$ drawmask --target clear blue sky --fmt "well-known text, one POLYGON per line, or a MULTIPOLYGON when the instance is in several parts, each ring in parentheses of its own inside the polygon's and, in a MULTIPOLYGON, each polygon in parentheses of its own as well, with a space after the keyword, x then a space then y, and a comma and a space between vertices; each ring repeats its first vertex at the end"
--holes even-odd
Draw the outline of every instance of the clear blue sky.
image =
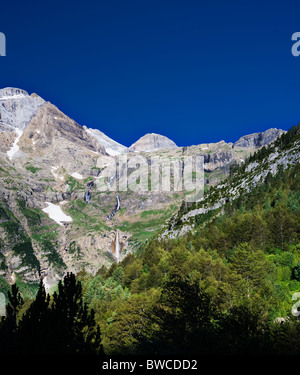
POLYGON ((129 146, 141 136, 150 132, 159 133, 167 136, 180 146, 223 140, 235 141, 242 135, 265 130, 271 127, 286 129, 300 122, 300 57, 296 58, 291 54, 292 34, 300 30, 300 1, 214 0, 165 0, 47 1, 29 1, 1 3, 0 32, 5 33, 7 41, 7 57, 0 57, 0 87, 12 86, 35 92, 52 103, 80 124, 99 129, 120 143, 129 146))

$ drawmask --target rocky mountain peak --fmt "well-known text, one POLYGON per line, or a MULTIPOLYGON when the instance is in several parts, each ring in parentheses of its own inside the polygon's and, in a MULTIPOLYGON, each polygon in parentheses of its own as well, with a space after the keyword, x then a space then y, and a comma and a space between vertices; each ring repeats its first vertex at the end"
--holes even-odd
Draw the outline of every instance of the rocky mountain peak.
POLYGON ((259 148, 264 146, 272 142, 277 138, 284 133, 286 132, 280 129, 272 128, 270 129, 269 129, 264 132, 255 133, 243 136, 236 142, 234 143, 234 147, 253 148, 259 148))
POLYGON ((149 133, 140 138, 140 139, 130 146, 129 150, 131 151, 138 152, 142 151, 149 152, 165 148, 177 148, 178 146, 171 140, 165 136, 158 134, 153 133, 149 133))
POLYGON ((9 131, 24 130, 31 120, 36 114, 38 110, 45 102, 42 98, 37 95, 30 95, 24 90, 17 88, 8 87, 0 90, 0 130, 5 132, 9 131))
POLYGON ((0 90, 0 99, 9 99, 19 97, 29 96, 27 92, 25 90, 17 88, 9 87, 1 89, 0 90))
POLYGON ((32 157, 40 158, 44 157, 56 161, 57 165, 64 164, 72 169, 72 164, 79 164, 82 159, 90 158, 98 152, 105 154, 104 147, 88 134, 83 127, 67 116, 51 103, 47 102, 43 107, 39 109, 36 115, 31 121, 24 131, 19 143, 21 150, 32 157))

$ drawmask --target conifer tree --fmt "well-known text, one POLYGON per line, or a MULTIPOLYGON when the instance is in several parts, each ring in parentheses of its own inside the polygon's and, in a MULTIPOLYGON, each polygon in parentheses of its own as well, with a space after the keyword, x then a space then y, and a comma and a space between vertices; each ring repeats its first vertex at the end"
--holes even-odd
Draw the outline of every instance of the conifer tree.
POLYGON ((100 331, 96 324, 93 310, 89 311, 87 305, 83 303, 82 294, 82 285, 78 280, 77 282, 74 274, 68 272, 63 281, 59 281, 58 289, 58 293, 55 292, 53 296, 53 303, 51 307, 51 321, 55 335, 56 346, 55 350, 62 354, 96 354, 102 351, 100 340, 100 331))
POLYGON ((13 283, 11 291, 12 292, 8 291, 8 298, 9 302, 6 307, 6 316, 2 320, 0 326, 0 348, 1 354, 16 354, 18 349, 17 344, 18 326, 17 324, 18 314, 22 307, 24 302, 17 285, 13 283))

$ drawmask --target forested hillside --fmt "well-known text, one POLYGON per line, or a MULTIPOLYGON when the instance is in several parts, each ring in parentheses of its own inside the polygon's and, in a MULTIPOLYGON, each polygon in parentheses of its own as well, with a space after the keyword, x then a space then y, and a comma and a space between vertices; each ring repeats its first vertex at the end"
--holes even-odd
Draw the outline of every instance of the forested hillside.
POLYGON ((213 209, 197 213, 200 206, 183 204, 178 214, 165 226, 173 231, 186 223, 183 218, 189 218, 190 230, 175 238, 161 235, 166 229, 153 240, 143 245, 135 255, 130 254, 119 264, 113 264, 110 269, 100 268, 95 277, 83 270, 75 276, 69 274, 59 285, 58 291, 54 295, 46 296, 42 282, 35 300, 23 300, 14 286, 9 294, 8 316, 1 321, 1 342, 3 350, 25 352, 30 348, 37 352, 54 353, 58 351, 72 353, 143 354, 300 354, 300 322, 290 311, 295 303, 292 298, 293 294, 300 291, 300 181, 299 149, 300 126, 291 129, 268 148, 264 147, 251 157, 241 166, 231 170, 231 174, 223 184, 223 188, 216 186, 207 191, 202 203, 207 209, 208 203, 213 209), (263 177, 254 181, 250 173, 254 170, 263 177), (70 331, 61 330, 59 321, 63 321, 70 331), (275 169, 273 163, 269 172, 270 161, 279 160, 275 169), (289 160, 285 155, 293 155, 293 162, 279 162, 289 160), (63 343, 61 347, 55 347, 56 339, 63 343), (54 333, 62 332, 63 340, 54 333), (247 184, 241 185, 241 181, 252 181, 247 184), (63 313, 67 308, 73 314, 63 313), (216 207, 221 198, 223 204, 216 207))

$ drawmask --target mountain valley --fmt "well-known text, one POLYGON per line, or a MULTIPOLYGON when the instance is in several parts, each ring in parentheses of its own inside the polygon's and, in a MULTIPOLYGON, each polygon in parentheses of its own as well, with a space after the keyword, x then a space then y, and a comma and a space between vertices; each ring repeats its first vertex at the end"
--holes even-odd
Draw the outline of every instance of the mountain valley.
MULTIPOLYGON (((257 150, 272 143, 285 132, 277 129, 270 129, 263 133, 256 133, 242 137, 234 143, 219 142, 180 147, 166 137, 158 134, 147 134, 129 147, 123 146, 100 131, 81 126, 64 114, 54 105, 34 94, 29 95, 26 91, 14 88, 0 89, 0 181, 1 189, 0 212, 0 277, 7 283, 11 284, 17 280, 21 283, 36 285, 42 278, 49 292, 68 271, 76 273, 83 269, 94 274, 103 266, 108 267, 113 263, 122 261, 127 254, 136 252, 140 246, 159 234, 171 217, 172 236, 178 235, 173 226, 185 196, 185 191, 146 191, 138 187, 136 191, 118 189, 123 172, 115 168, 121 155, 126 156, 128 165, 138 157, 142 157, 151 166, 151 158, 157 157, 166 162, 184 156, 202 155, 204 159, 205 190, 214 189, 224 192, 227 185, 220 185, 221 181, 228 177, 231 167, 240 165, 257 150), (97 187, 103 175, 108 176, 112 188, 108 191, 102 191, 97 187), (88 202, 84 199, 88 190, 88 202), (116 258, 116 246, 119 252, 116 258)), ((189 217, 205 212, 200 206, 180 218, 186 223, 181 229, 182 233, 191 229, 189 217)), ((132 167, 128 169, 128 182, 137 179, 132 167)), ((256 177, 255 165, 248 165, 249 171, 256 177)), ((296 162, 296 153, 292 159, 285 158, 285 163, 296 162)), ((240 183, 245 186, 253 184, 250 180, 240 183)), ((215 205, 216 209, 222 207, 219 200, 215 205)))

